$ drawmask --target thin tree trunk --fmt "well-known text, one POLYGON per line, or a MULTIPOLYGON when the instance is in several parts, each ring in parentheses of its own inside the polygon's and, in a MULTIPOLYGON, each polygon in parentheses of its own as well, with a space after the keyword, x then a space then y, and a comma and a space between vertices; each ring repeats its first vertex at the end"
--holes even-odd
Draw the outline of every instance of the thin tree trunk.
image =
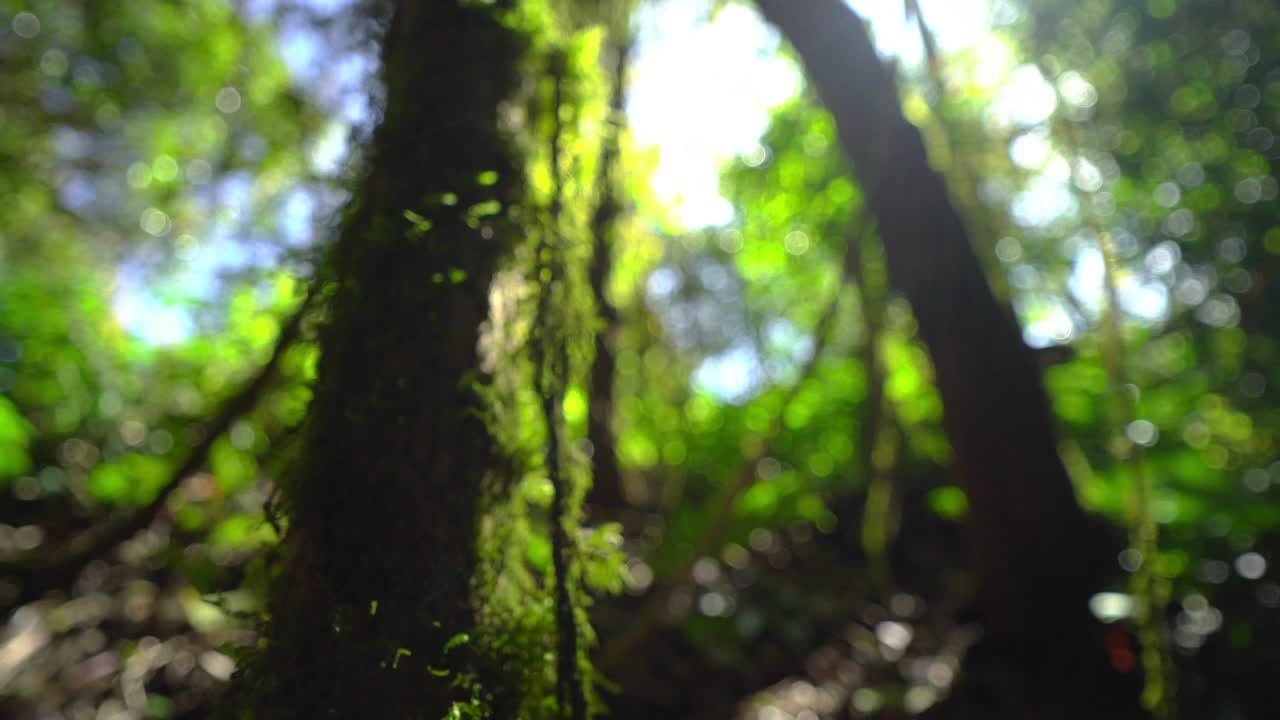
POLYGON ((459 675, 469 667, 469 648, 462 635, 474 625, 469 595, 474 565, 478 501, 492 448, 476 391, 478 329, 487 316, 490 279, 513 234, 507 208, 519 198, 522 173, 500 127, 502 103, 513 94, 523 39, 498 17, 500 9, 467 0, 404 1, 397 3, 387 28, 382 55, 386 100, 384 116, 375 136, 366 180, 351 202, 328 268, 335 279, 302 462, 284 486, 289 523, 282 568, 271 597, 265 647, 252 659, 237 687, 249 716, 268 718, 439 718, 471 694, 459 675))
POLYGON ((763 13, 795 47, 820 98, 835 117, 840 140, 863 187, 883 239, 891 284, 911 302, 922 339, 930 351, 944 408, 944 426, 953 448, 953 469, 968 498, 970 535, 986 632, 984 655, 1007 682, 995 682, 997 693, 1022 697, 991 707, 1019 708, 1031 717, 1057 717, 1069 709, 1094 711, 1096 717, 1133 717, 1135 703, 1098 688, 1080 692, 1080 684, 1112 680, 1086 606, 1097 565, 1088 525, 1057 452, 1049 411, 1036 362, 1006 308, 994 299, 941 177, 930 168, 919 131, 903 117, 893 80, 880 62, 860 18, 841 0, 756 0, 763 13))
POLYGON ((618 312, 607 296, 607 286, 612 263, 617 222, 622 209, 617 197, 620 185, 614 176, 619 159, 624 116, 625 77, 631 49, 631 37, 626 34, 616 48, 610 104, 610 132, 603 143, 597 182, 601 197, 592 219, 593 253, 588 272, 600 325, 595 335, 595 353, 591 370, 587 437, 592 447, 592 484, 587 497, 587 504, 600 519, 615 519, 626 506, 614 435, 614 378, 616 370, 615 348, 620 327, 618 312))

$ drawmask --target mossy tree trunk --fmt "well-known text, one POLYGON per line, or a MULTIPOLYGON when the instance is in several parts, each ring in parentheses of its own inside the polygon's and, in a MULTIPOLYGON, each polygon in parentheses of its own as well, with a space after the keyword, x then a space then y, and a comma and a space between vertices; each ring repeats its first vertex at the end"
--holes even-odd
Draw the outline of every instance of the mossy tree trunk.
POLYGON ((763 13, 795 47, 820 98, 835 117, 840 140, 863 187, 883 241, 891 284, 910 301, 935 368, 937 384, 944 403, 944 425, 953 450, 953 469, 969 501, 969 531, 986 634, 982 649, 982 692, 985 717, 1133 717, 1136 713, 1136 686, 1116 682, 1086 604, 1100 556, 1057 451, 1048 405, 1034 356, 1024 344, 1010 313, 993 296, 942 178, 930 168, 919 131, 903 117, 893 80, 880 62, 860 18, 841 0, 756 0, 763 13))
POLYGON ((278 718, 440 718, 471 695, 468 683, 459 681, 475 664, 461 635, 474 625, 469 595, 476 558, 476 522, 483 482, 494 450, 476 390, 478 333, 489 312, 488 290, 496 267, 518 232, 511 210, 520 201, 523 171, 502 127, 504 102, 515 92, 525 38, 502 21, 500 5, 458 0, 403 0, 395 4, 383 41, 384 118, 375 133, 366 178, 353 197, 329 263, 333 281, 310 419, 301 461, 284 489, 289 525, 281 570, 270 600, 264 646, 251 661, 238 688, 251 716, 278 718))

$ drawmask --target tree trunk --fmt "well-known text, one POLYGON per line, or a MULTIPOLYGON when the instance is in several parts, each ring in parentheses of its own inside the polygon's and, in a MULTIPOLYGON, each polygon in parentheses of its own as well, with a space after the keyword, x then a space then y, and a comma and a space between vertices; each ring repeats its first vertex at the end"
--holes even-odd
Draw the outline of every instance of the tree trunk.
POLYGON ((919 131, 902 116, 894 82, 880 62, 860 19, 840 0, 756 0, 763 13, 798 51, 814 88, 836 120, 839 137, 866 194, 884 244, 891 284, 910 301, 936 371, 936 380, 944 405, 944 425, 953 450, 953 469, 969 500, 969 531, 986 634, 982 655, 994 680, 992 716, 1069 717, 1086 710, 1094 717, 1134 717, 1138 713, 1127 686, 1117 694, 1099 687, 1114 683, 1086 604, 1098 565, 1088 524, 1060 460, 1038 367, 1008 310, 994 299, 941 177, 930 168, 919 131))
POLYGON ((476 391, 478 329, 489 313, 488 290, 496 265, 515 237, 507 209, 520 198, 522 172, 500 126, 502 103, 513 94, 524 39, 501 20, 498 8, 465 0, 404 1, 397 3, 387 27, 382 55, 386 110, 374 138, 367 176, 351 202, 329 266, 334 282, 303 458, 284 488, 289 524, 281 573, 274 586, 264 648, 252 659, 237 687, 251 716, 278 718, 439 718, 471 693, 458 677, 469 668, 469 648, 459 635, 473 626, 469 593, 473 569, 478 502, 492 447, 476 391))
POLYGON ((592 447, 592 484, 588 492, 587 504, 597 520, 617 519, 626 506, 614 435, 614 384, 616 369, 615 348, 621 325, 617 310, 608 298, 607 287, 613 260, 617 224, 622 208, 617 197, 621 185, 614 177, 619 160, 624 118, 625 77, 630 54, 630 38, 625 36, 618 47, 614 48, 615 60, 612 70, 613 83, 610 100, 610 133, 603 142, 597 181, 600 198, 591 222, 593 252, 588 276, 595 302, 600 327, 595 334, 595 353, 590 374, 588 430, 587 437, 592 447))

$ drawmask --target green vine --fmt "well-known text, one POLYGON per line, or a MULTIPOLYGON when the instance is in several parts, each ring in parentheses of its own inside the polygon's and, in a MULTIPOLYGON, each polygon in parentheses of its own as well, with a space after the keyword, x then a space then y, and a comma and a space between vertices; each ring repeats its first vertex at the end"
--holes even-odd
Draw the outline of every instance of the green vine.
MULTIPOLYGON (((1161 720, 1173 720, 1175 713, 1176 670, 1169 648, 1171 639, 1164 619, 1172 584, 1158 573, 1159 553, 1159 530, 1152 511, 1153 483, 1143 449, 1125 435, 1124 428, 1138 417, 1137 389, 1128 379, 1125 343, 1119 306, 1117 282, 1119 267, 1111 234, 1099 224, 1091 211, 1085 210, 1086 222, 1097 235, 1103 262, 1104 312, 1100 328, 1103 359, 1110 389, 1112 425, 1115 429, 1110 450, 1117 461, 1129 463, 1133 469, 1130 503, 1129 534, 1131 546, 1142 558, 1131 579, 1131 589, 1134 599, 1134 621, 1140 646, 1145 682, 1141 697, 1143 706, 1161 720)), ((1073 127, 1057 133, 1067 152, 1078 155, 1079 145, 1073 127)), ((1086 198, 1084 207, 1090 207, 1086 198)))
POLYGON ((594 357, 595 302, 587 271, 592 251, 589 210, 599 199, 595 178, 603 149, 608 81, 598 64, 605 31, 591 24, 575 32, 557 29, 547 16, 537 21, 550 24, 527 69, 540 79, 525 99, 527 172, 530 197, 525 219, 528 240, 516 248, 510 264, 494 279, 494 305, 484 346, 493 382, 485 391, 488 421, 503 450, 506 465, 491 478, 479 545, 482 557, 473 592, 478 607, 478 650, 497 660, 503 671, 483 683, 508 686, 519 706, 490 708, 486 716, 580 720, 599 714, 603 707, 595 689, 602 683, 587 654, 595 639, 586 613, 592 594, 619 591, 624 573, 617 526, 582 528, 582 502, 590 483, 590 464, 579 448, 586 425, 570 398, 582 396, 594 357))

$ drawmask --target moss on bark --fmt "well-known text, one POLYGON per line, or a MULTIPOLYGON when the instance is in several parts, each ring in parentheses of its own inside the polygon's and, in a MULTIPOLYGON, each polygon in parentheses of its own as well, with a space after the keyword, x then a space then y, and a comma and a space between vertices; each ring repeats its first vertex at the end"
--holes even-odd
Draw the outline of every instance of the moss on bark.
POLYGON ((386 30, 382 57, 386 102, 364 182, 354 196, 330 259, 332 294, 303 458, 285 489, 289 524, 282 564, 269 605, 264 641, 238 680, 238 708, 256 718, 440 718, 456 704, 474 701, 476 663, 465 637, 473 625, 470 591, 475 562, 478 501, 494 449, 476 390, 478 329, 488 315, 488 291, 496 266, 515 240, 523 172, 503 125, 503 107, 517 90, 519 64, 527 42, 494 5, 459 0, 406 2, 396 4, 386 30))

